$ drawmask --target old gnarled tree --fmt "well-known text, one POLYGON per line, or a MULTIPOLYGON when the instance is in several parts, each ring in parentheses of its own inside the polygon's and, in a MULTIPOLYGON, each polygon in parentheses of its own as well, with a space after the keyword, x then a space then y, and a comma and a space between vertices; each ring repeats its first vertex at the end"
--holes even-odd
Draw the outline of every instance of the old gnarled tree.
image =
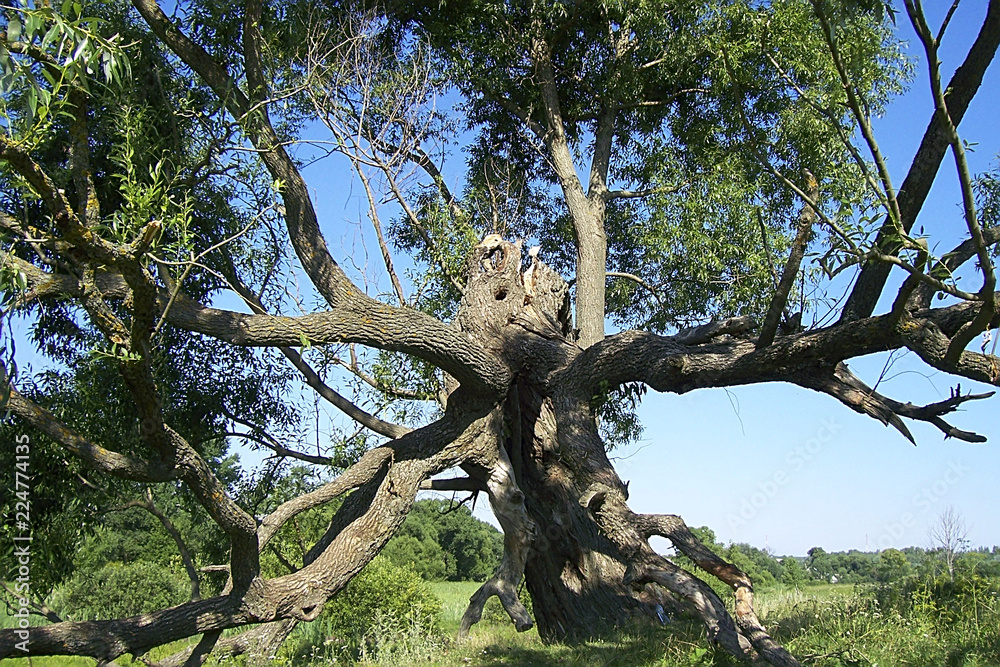
MULTIPOLYGON (((629 399, 647 388, 667 392, 781 381, 824 393, 910 436, 906 420, 926 421, 961 441, 983 440, 945 420, 960 404, 989 394, 963 394, 923 407, 881 395, 844 365, 858 356, 907 348, 934 369, 994 386, 1000 384, 1000 359, 969 348, 974 338, 999 324, 994 261, 1000 230, 976 202, 998 194, 969 172, 958 127, 1000 43, 1000 0, 990 0, 981 30, 949 82, 939 70, 937 50, 947 32, 929 27, 918 2, 903 7, 926 52, 935 107, 906 181, 894 187, 870 124, 909 71, 883 4, 829 0, 717 3, 410 2, 389 4, 191 0, 169 17, 155 0, 132 0, 131 7, 109 2, 64 16, 46 5, 3 9, 4 131, 1 136, 4 311, 36 318, 40 351, 71 366, 63 384, 7 372, 7 407, 18 423, 73 462, 43 473, 73 477, 157 513, 149 487, 178 484, 213 521, 229 547, 228 580, 216 595, 202 597, 190 555, 191 601, 131 618, 56 623, 31 629, 29 654, 89 656, 103 662, 197 635, 198 644, 160 663, 198 665, 210 654, 271 655, 298 621, 308 621, 377 554, 401 524, 421 488, 485 492, 504 533, 503 564, 471 599, 460 630, 465 635, 495 594, 520 631, 536 625, 546 640, 578 640, 652 613, 643 601, 652 592, 702 619, 710 639, 735 656, 798 665, 757 620, 750 578, 703 546, 678 515, 635 515, 607 453, 609 439, 629 437, 629 399), (354 171, 391 289, 376 299, 335 260, 302 169, 320 153, 334 154, 354 171), (339 471, 316 489, 255 511, 224 480, 205 443, 225 437, 250 438, 278 455, 339 471), (281 429, 292 421, 278 376, 308 388, 371 434, 347 456, 311 455, 281 429), (910 232, 942 162, 950 151, 962 189, 963 240, 942 256, 910 232), (283 525, 338 498, 343 500, 322 537, 283 576, 262 575, 260 558, 283 525), (820 306, 808 296, 844 270, 859 272, 836 323, 820 327, 802 319, 820 306), (735 615, 703 580, 652 550, 651 536, 662 536, 735 594, 735 615), (468 169, 460 192, 451 192, 441 144, 460 135, 468 169), (391 401, 429 402, 434 417, 393 424, 382 409, 391 401), (94 420, 74 394, 106 381, 108 419, 94 420), (332 383, 340 367, 378 399, 373 410, 332 383), (886 311, 875 314, 892 269, 907 277, 886 311), (391 246, 412 253, 418 273, 401 280, 391 246), (523 579, 533 601, 533 616, 517 597, 523 579), (221 631, 252 624, 255 628, 222 640, 221 631), (456 468, 463 477, 433 479, 456 468)), ((2 630, 0 657, 18 657, 18 631, 2 630)))

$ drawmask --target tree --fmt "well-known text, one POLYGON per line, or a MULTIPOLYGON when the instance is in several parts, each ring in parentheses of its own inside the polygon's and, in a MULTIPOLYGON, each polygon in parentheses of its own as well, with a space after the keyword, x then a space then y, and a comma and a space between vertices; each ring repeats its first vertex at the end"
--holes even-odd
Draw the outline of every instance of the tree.
POLYGON ((400 529, 383 551, 395 565, 413 567, 425 580, 484 581, 497 569, 502 552, 502 537, 495 528, 475 518, 466 506, 442 500, 428 499, 416 502, 400 529))
POLYGON ((911 572, 912 568, 904 553, 896 549, 886 549, 880 553, 875 569, 875 575, 878 581, 887 582, 898 581, 906 577, 911 572))
POLYGON ((806 563, 807 570, 812 573, 813 577, 829 582, 834 575, 834 566, 832 557, 821 547, 812 547, 808 552, 808 557, 806 563))
POLYGON ((968 548, 970 544, 968 538, 969 530, 961 514, 950 505, 941 512, 937 519, 928 530, 928 534, 933 546, 938 548, 943 556, 946 570, 950 579, 954 579, 954 567, 956 556, 968 548))
POLYGON ((797 558, 793 557, 786 557, 781 560, 782 570, 781 579, 783 583, 794 586, 797 586, 805 581, 806 577, 806 572, 797 558))
MULTIPOLYGON (((547 640, 583 638, 648 612, 638 592, 659 586, 703 621, 713 642, 741 658, 797 665, 756 619, 751 579, 698 540, 679 516, 632 513, 603 439, 635 435, 630 409, 646 389, 671 392, 782 381, 825 393, 913 439, 903 419, 928 422, 952 438, 982 441, 944 418, 975 395, 956 389, 943 401, 921 407, 884 396, 846 368, 851 358, 905 347, 942 372, 996 386, 998 359, 968 347, 976 336, 998 325, 993 259, 1000 232, 968 167, 957 127, 1000 43, 1000 1, 993 0, 966 60, 945 85, 936 53, 946 28, 932 32, 918 3, 904 6, 926 52, 936 107, 904 185, 894 187, 870 123, 908 72, 886 8, 879 2, 572 3, 418 2, 378 10, 347 4, 249 1, 239 7, 195 0, 169 18, 155 0, 133 0, 134 10, 103 4, 104 24, 47 5, 3 9, 4 124, 0 152, 3 167, 6 311, 34 316, 43 351, 78 359, 60 383, 32 382, 8 363, 7 408, 46 450, 58 448, 78 466, 135 496, 147 485, 177 485, 197 502, 229 544, 228 581, 221 594, 138 616, 32 628, 28 646, 33 655, 69 653, 105 661, 197 634, 201 640, 166 664, 199 664, 207 654, 252 650, 265 658, 298 621, 308 621, 373 558, 401 526, 420 488, 485 493, 505 534, 502 564, 471 599, 460 632, 479 620, 486 600, 496 594, 520 631, 535 625, 547 640), (334 258, 302 171, 309 154, 291 148, 316 130, 315 118, 329 131, 328 150, 346 157, 363 189, 392 296, 374 299, 334 258), (277 502, 270 482, 241 493, 221 475, 204 443, 234 436, 331 471, 320 485, 277 502), (954 155, 968 237, 942 256, 911 228, 947 151, 954 155), (302 383, 368 431, 338 437, 327 452, 307 450, 294 399, 285 389, 290 367, 302 383), (278 531, 343 496, 323 533, 283 575, 261 574, 261 556, 278 531), (434 102, 451 89, 472 131, 465 190, 452 193, 435 150, 457 126, 434 102), (657 534, 736 593, 735 615, 706 583, 649 547, 657 534), (836 323, 804 319, 838 283, 829 280, 853 266, 861 272, 836 323), (117 408, 106 421, 85 416, 101 402, 72 403, 80 368, 102 370, 102 390, 117 408), (422 274, 403 286, 388 241, 412 253, 422 274), (888 313, 872 315, 892 267, 906 277, 888 313), (372 391, 366 404, 336 384, 336 367, 372 391), (385 240, 377 188, 393 198, 399 212, 385 240), (141 86, 120 86, 122 66, 131 58, 141 86), (533 619, 517 596, 522 577, 532 598, 533 619), (253 624, 245 634, 221 639, 224 630, 253 624), (506 233, 539 244, 528 253, 506 233), (457 467, 463 478, 431 479, 457 467)), ((0 657, 17 655, 18 631, 0 630, 0 657)))

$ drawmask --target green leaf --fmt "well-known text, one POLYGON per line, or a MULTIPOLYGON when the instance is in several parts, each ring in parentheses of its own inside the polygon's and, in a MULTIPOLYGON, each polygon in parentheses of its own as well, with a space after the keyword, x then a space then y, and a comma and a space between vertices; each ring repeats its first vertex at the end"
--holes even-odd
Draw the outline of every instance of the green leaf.
POLYGON ((19 41, 22 33, 22 24, 16 14, 10 17, 7 28, 8 42, 15 42, 19 41))
POLYGON ((55 42, 57 38, 61 36, 62 32, 59 25, 55 24, 47 30, 41 42, 40 46, 43 50, 48 48, 51 44, 55 42))
POLYGON ((37 88, 33 86, 28 88, 27 95, 27 101, 29 113, 29 121, 33 121, 35 116, 38 102, 37 97, 37 88))

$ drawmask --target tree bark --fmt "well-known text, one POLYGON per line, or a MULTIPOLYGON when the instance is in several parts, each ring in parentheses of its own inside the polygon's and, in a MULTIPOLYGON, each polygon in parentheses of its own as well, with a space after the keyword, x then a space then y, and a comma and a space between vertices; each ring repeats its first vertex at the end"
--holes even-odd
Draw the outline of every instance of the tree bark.
MULTIPOLYGON (((490 499, 505 531, 505 555, 499 570, 472 597, 460 630, 463 637, 480 617, 484 603, 491 595, 498 595, 519 631, 532 627, 515 595, 522 569, 539 633, 545 641, 582 641, 643 618, 654 620, 656 611, 642 597, 647 585, 660 585, 704 622, 712 640, 734 655, 748 660, 759 653, 774 665, 797 665, 796 660, 768 636, 752 609, 752 585, 746 575, 718 558, 713 570, 737 590, 737 621, 707 584, 654 552, 649 545, 650 523, 626 508, 627 490, 608 459, 596 425, 591 383, 565 372, 584 353, 571 337, 566 284, 532 254, 530 265, 522 273, 520 247, 490 236, 477 248, 469 262, 470 278, 458 320, 464 331, 488 349, 499 349, 515 375, 515 382, 494 423, 498 454, 479 470, 466 466, 470 479, 489 489, 490 499)), ((682 541, 674 534, 667 535, 688 551, 701 545, 685 530, 682 541)), ((700 340, 694 333, 680 339, 700 340)))

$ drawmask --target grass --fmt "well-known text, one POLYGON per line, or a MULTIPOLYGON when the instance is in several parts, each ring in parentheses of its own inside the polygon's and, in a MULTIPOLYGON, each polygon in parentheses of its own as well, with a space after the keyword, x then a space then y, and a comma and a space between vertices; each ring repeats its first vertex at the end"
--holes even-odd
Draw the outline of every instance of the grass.
MULTIPOLYGON (((680 619, 662 627, 639 627, 620 633, 612 638, 595 640, 574 646, 544 644, 534 629, 518 634, 509 623, 490 621, 497 616, 487 614, 483 622, 474 627, 467 642, 460 644, 452 642, 439 658, 428 663, 436 667, 483 666, 540 667, 546 665, 629 667, 641 665, 736 665, 732 658, 709 647, 700 623, 680 619)), ((825 585, 798 589, 777 589, 757 595, 758 610, 776 617, 785 609, 798 604, 848 597, 854 588, 848 585, 825 585)), ((479 585, 472 582, 442 582, 431 584, 432 590, 442 601, 441 626, 451 637, 456 634, 469 597, 479 585)))
MULTIPOLYGON (((944 603, 919 588, 909 593, 902 608, 898 600, 872 588, 856 589, 850 585, 825 585, 765 590, 756 595, 758 613, 772 634, 805 664, 821 667, 877 666, 938 667, 1000 667, 1000 600, 994 583, 944 603)), ((571 667, 706 666, 729 666, 737 664, 733 659, 709 646, 700 623, 680 618, 664 626, 637 627, 610 637, 573 646, 544 644, 534 629, 520 634, 494 610, 473 628, 467 641, 459 643, 454 639, 469 598, 479 585, 473 582, 442 582, 429 585, 442 603, 436 634, 419 627, 384 627, 377 636, 386 649, 377 661, 361 661, 369 665, 404 666, 420 664, 432 667, 529 667, 555 665, 571 667)), ((36 658, 29 664, 26 659, 4 661, 12 667, 89 667, 95 661, 77 658, 36 658)), ((155 650, 150 657, 157 660, 183 647, 183 642, 155 650)), ((293 665, 327 665, 331 659, 309 661, 296 660, 293 665)), ((138 664, 126 659, 118 661, 122 667, 138 664)), ((11 619, 0 617, 0 625, 7 625, 11 619)), ((339 658, 338 665, 351 661, 339 658)))

